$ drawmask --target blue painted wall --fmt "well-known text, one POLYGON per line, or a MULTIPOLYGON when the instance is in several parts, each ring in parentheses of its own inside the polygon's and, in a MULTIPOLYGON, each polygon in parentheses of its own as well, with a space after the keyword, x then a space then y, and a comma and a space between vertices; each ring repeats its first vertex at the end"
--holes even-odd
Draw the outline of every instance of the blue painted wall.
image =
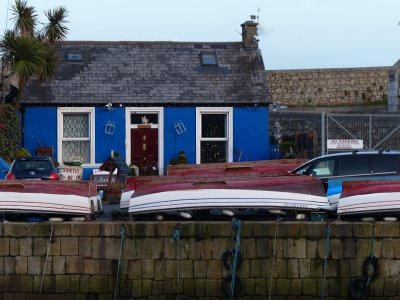
POLYGON ((95 150, 96 148, 95 162, 99 164, 103 163, 111 154, 112 150, 119 153, 120 157, 125 157, 126 153, 125 142, 125 109, 118 107, 108 111, 101 107, 95 109, 95 150), (115 123, 115 130, 113 135, 105 133, 105 130, 107 122, 115 123))
POLYGON ((24 128, 23 141, 23 145, 32 155, 36 155, 35 150, 38 146, 46 146, 53 147, 54 151, 53 155, 53 159, 57 161, 57 108, 53 107, 39 107, 37 108, 27 108, 23 114, 23 124, 24 128))
POLYGON ((263 107, 246 107, 244 108, 234 108, 233 113, 234 120, 233 121, 233 161, 245 161, 264 160, 270 158, 268 126, 268 109, 263 107))
MULTIPOLYGON (((268 128, 268 108, 248 107, 246 108, 234 108, 233 113, 233 157, 234 161, 261 160, 270 159, 268 128)), ((164 171, 172 158, 176 158, 180 150, 184 151, 190 164, 196 163, 196 107, 171 108, 167 106, 164 110, 164 171), (184 124, 186 131, 180 134, 175 130, 175 123, 180 121, 184 124)), ((95 109, 95 147, 96 151, 95 162, 100 165, 111 154, 111 150, 118 152, 121 157, 126 157, 125 144, 125 109, 118 107, 108 111, 101 107, 95 109), (105 132, 107 122, 115 123, 115 131, 112 135, 105 132)), ((57 107, 39 107, 37 108, 26 108, 24 115, 24 147, 34 155, 37 146, 52 146, 55 150, 53 158, 57 160, 57 107)), ((93 168, 84 169, 84 179, 88 179, 93 168)))
POLYGON ((166 107, 164 110, 164 168, 165 171, 171 159, 176 159, 179 151, 183 150, 187 157, 189 163, 194 164, 196 161, 196 115, 196 110, 194 107, 174 108, 166 107), (175 123, 181 121, 187 130, 179 135, 175 128, 175 123))

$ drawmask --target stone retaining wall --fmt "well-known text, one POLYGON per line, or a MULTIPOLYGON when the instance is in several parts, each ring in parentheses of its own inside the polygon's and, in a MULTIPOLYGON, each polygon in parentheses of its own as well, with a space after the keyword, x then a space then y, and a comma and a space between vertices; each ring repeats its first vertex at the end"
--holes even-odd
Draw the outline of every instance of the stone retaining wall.
MULTIPOLYGON (((228 299, 222 288, 224 278, 231 272, 224 268, 221 257, 225 251, 235 246, 236 234, 231 222, 159 222, 59 223, 53 225, 46 223, 5 223, 1 224, 0 259, 0 299, 68 299, 113 299, 114 295, 119 299, 228 299), (117 291, 115 287, 118 268, 120 272, 117 291)), ((236 299, 267 299, 270 294, 272 299, 292 300, 299 299, 320 299, 326 251, 326 222, 280 222, 277 228, 275 222, 248 221, 242 223, 240 245, 242 262, 236 273, 243 286, 236 299)), ((355 223, 337 221, 330 224, 329 254, 326 263, 325 299, 349 299, 349 285, 351 281, 362 277, 362 260, 371 253, 371 244, 374 253, 379 259, 379 275, 370 285, 372 299, 399 299, 400 295, 400 227, 399 222, 355 223)))
POLYGON ((355 105, 370 105, 376 103, 387 103, 388 97, 388 89, 389 77, 388 75, 389 67, 375 67, 371 68, 351 68, 329 69, 282 70, 271 70, 267 71, 267 79, 273 102, 287 105, 291 107, 303 107, 355 105))

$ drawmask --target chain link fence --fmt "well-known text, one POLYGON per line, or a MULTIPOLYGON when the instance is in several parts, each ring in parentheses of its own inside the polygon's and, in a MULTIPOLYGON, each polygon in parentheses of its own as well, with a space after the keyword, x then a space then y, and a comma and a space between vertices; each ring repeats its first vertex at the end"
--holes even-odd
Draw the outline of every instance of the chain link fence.
POLYGON ((331 139, 356 139, 363 140, 364 149, 369 150, 400 150, 400 114, 386 113, 388 114, 344 114, 317 112, 272 111, 270 111, 269 116, 270 144, 273 151, 270 158, 312 158, 319 155, 334 152, 326 149, 326 140, 331 139))

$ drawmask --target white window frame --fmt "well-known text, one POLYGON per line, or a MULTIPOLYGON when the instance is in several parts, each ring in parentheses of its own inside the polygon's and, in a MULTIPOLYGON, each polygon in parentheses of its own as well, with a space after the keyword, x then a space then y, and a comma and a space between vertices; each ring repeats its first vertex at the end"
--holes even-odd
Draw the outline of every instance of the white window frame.
POLYGON ((233 162, 233 107, 197 107, 196 110, 196 164, 201 164, 201 141, 227 141, 227 162, 233 162), (204 138, 201 136, 202 122, 202 114, 227 114, 227 138, 204 138))
MULTIPOLYGON (((89 123, 90 121, 89 127, 90 127, 89 131, 90 137, 89 136, 90 144, 90 162, 82 165, 82 166, 86 166, 95 165, 95 111, 94 107, 81 107, 77 108, 67 107, 60 107, 57 111, 58 136, 57 140, 58 150, 57 160, 62 164, 63 150, 62 145, 63 141, 71 140, 72 139, 63 139, 63 115, 70 113, 89 113, 89 123)), ((73 139, 74 141, 78 139, 73 139)))

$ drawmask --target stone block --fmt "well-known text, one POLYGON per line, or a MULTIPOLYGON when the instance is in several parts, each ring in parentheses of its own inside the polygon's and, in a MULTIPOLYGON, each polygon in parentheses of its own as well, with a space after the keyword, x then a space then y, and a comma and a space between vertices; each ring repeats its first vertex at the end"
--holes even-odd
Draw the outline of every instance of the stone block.
POLYGON ((286 296, 290 295, 290 280, 288 279, 276 279, 276 294, 280 296, 286 296))
POLYGON ((353 232, 352 231, 352 224, 351 222, 335 221, 330 227, 331 238, 336 239, 347 237, 352 237, 353 232))
POLYGON ((187 248, 185 252, 187 253, 187 259, 194 260, 199 260, 201 256, 201 252, 199 251, 191 251, 195 249, 197 250, 198 248, 199 242, 196 240, 192 238, 189 238, 185 244, 186 249, 187 248))
POLYGON ((80 223, 76 224, 72 223, 71 226, 71 236, 76 237, 98 237, 100 234, 101 223, 89 222, 91 223, 80 223))
POLYGON ((123 258, 127 260, 135 259, 136 257, 136 240, 132 238, 128 238, 126 239, 125 239, 123 251, 123 258))
POLYGON ((82 256, 85 258, 91 258, 92 256, 92 238, 90 237, 79 237, 78 240, 78 255, 82 256))
POLYGON ((254 238, 249 238, 247 239, 242 239, 241 242, 241 251, 244 257, 249 258, 247 259, 252 259, 256 257, 256 239, 254 238))
MULTIPOLYGON (((158 223, 157 223, 155 228, 156 230, 156 236, 161 237, 166 237, 170 238, 172 236, 172 232, 176 229, 177 224, 172 222, 160 222, 158 223)), ((199 239, 205 238, 204 237, 205 232, 209 232, 207 230, 207 223, 200 222, 193 225, 193 236, 199 239)))
POLYGON ((33 277, 28 275, 21 275, 21 288, 20 292, 27 293, 32 292, 33 290, 33 277))
POLYGON ((65 259, 66 270, 65 273, 68 274, 79 274, 83 273, 83 257, 79 256, 66 256, 65 259))
MULTIPOLYGON (((128 264, 128 278, 133 280, 140 279, 141 277, 141 260, 138 260, 134 261, 129 261, 128 264)), ((170 276, 169 278, 171 278, 170 276)), ((103 275, 103 272, 102 273, 103 275)))
MULTIPOLYGON (((261 269, 262 267, 260 263, 260 260, 258 260, 252 259, 254 260, 250 260, 250 277, 255 278, 257 278, 261 276, 261 269)), ((230 272, 230 270, 227 271, 230 272)))
POLYGON ((279 236, 283 236, 286 238, 293 238, 298 239, 296 238, 302 237, 301 232, 301 227, 300 222, 296 222, 288 221, 289 222, 280 223, 279 226, 279 236))
POLYGON ((315 279, 305 278, 307 279, 303 279, 302 284, 302 294, 306 296, 312 296, 316 295, 317 287, 317 280, 315 279))
MULTIPOLYGON (((255 257, 259 258, 263 258, 270 257, 273 253, 272 248, 272 244, 271 239, 267 238, 257 238, 256 240, 255 238, 256 246, 256 255, 255 257)), ((250 258, 252 257, 248 257, 246 254, 246 257, 250 258)))
MULTIPOLYGON (((390 277, 395 277, 395 278, 399 277, 400 273, 400 260, 390 260, 390 277)), ((385 277, 380 275, 387 271, 382 272, 383 270, 381 269, 385 266, 381 266, 381 261, 383 262, 382 264, 388 260, 383 259, 379 259, 378 261, 379 267, 379 277, 385 277)))
POLYGON ((204 297, 205 295, 205 280, 203 279, 197 279, 194 281, 195 289, 195 293, 196 297, 204 297))
POLYGON ((332 239, 330 242, 330 255, 332 259, 337 259, 339 260, 343 258, 343 244, 341 239, 332 239))
POLYGON ((70 286, 69 291, 72 293, 74 293, 74 295, 80 292, 80 275, 69 275, 70 279, 70 286))
POLYGON ((311 273, 311 261, 313 260, 307 259, 299 259, 299 264, 300 278, 309 278, 311 273))
POLYGON ((194 297, 196 295, 195 292, 195 280, 193 279, 184 279, 183 282, 183 295, 187 296, 188 297, 194 297))
MULTIPOLYGON (((120 247, 120 240, 117 238, 111 237, 107 237, 109 238, 100 238, 92 239, 92 258, 95 259, 119 259, 120 247)), ((149 249, 147 250, 151 252, 149 249)))
POLYGON ((53 268, 53 273, 57 275, 58 274, 65 274, 65 256, 55 256, 52 258, 53 268))
POLYGON ((385 278, 384 281, 384 290, 383 292, 385 297, 392 297, 397 296, 397 286, 398 282, 397 278, 385 278))
MULTIPOLYGON (((18 239, 20 244, 20 255, 23 256, 31 256, 33 252, 33 240, 34 239, 28 237, 24 238, 18 239)), ((1 240, 0 243, 1 244, 1 240)), ((0 254, 1 256, 1 252, 0 254)), ((1 246, 0 247, 1 249, 1 246)))
POLYGON ((399 222, 377 222, 375 225, 374 235, 376 238, 383 237, 398 237, 400 233, 400 227, 399 222))
POLYGON ((294 240, 294 257, 297 258, 306 258, 307 256, 307 249, 306 244, 307 246, 306 240, 303 238, 298 239, 294 240))
POLYGON ((318 241, 316 240, 307 240, 307 249, 306 258, 317 258, 318 254, 318 241))
POLYGON ((326 226, 324 223, 316 222, 300 222, 300 232, 299 237, 300 237, 308 239, 316 239, 324 237, 326 234, 326 226))
POLYGON ((260 296, 267 295, 268 293, 267 279, 265 278, 255 278, 254 281, 254 292, 255 290, 254 296, 260 296))
POLYGON ((371 244, 369 239, 358 239, 357 242, 357 258, 363 258, 369 255, 371 251, 371 244))
POLYGON ((343 243, 343 257, 346 258, 355 258, 357 254, 357 249, 356 244, 357 246, 357 240, 355 239, 345 239, 343 243))
POLYGON ((20 239, 15 238, 11 238, 10 241, 10 255, 13 256, 19 256, 20 254, 20 245, 19 241, 20 239))
POLYGON ((136 298, 142 297, 142 293, 141 288, 142 290, 141 280, 132 280, 131 282, 131 286, 132 290, 131 297, 135 299, 136 298))
POLYGON ((67 237, 71 235, 71 223, 57 223, 53 224, 54 231, 53 234, 56 237, 67 237))
POLYGON ((143 297, 147 297, 152 295, 152 280, 142 280, 141 292, 143 297))
POLYGON ((353 237, 356 238, 368 238, 373 236, 374 232, 374 225, 370 223, 360 222, 354 222, 353 225, 353 237))
POLYGON ((41 257, 33 256, 29 257, 28 258, 28 274, 31 275, 38 275, 42 273, 42 270, 41 265, 42 267, 41 261, 41 257))
POLYGON ((291 279, 290 281, 290 285, 289 289, 290 291, 290 295, 296 296, 300 296, 302 293, 302 280, 298 279, 291 279))
POLYGON ((8 291, 11 292, 20 292, 21 286, 21 275, 9 275, 8 282, 8 291))
POLYGON ((211 259, 222 259, 222 257, 225 252, 226 251, 230 251, 231 249, 235 249, 235 245, 232 241, 231 244, 227 239, 223 238, 225 239, 212 239, 211 242, 211 259))
POLYGON ((276 266, 278 270, 278 278, 287 278, 288 271, 287 264, 287 259, 282 258, 278 258, 277 260, 276 258, 276 266))
POLYGON ((384 279, 376 279, 372 282, 371 287, 371 289, 370 296, 374 296, 374 299, 376 299, 376 297, 383 297, 384 295, 384 286, 385 282, 384 279))
POLYGON ((283 257, 286 258, 295 258, 295 253, 294 246, 295 240, 293 239, 286 239, 282 241, 283 257))
MULTIPOLYGON (((136 241, 136 259, 160 259, 160 255, 164 249, 163 240, 159 238, 147 238, 141 239, 136 241)), ((110 255, 106 258, 118 258, 119 252, 119 241, 114 240, 113 244, 112 242, 107 242, 107 247, 112 247, 113 251, 108 251, 110 255)), ((171 248, 166 247, 170 249, 174 249, 174 243, 172 242, 171 248)), ((170 256, 172 257, 176 257, 178 252, 172 252, 176 254, 170 256)), ((179 257, 184 258, 184 253, 179 253, 183 255, 179 257)), ((167 255, 166 258, 171 258, 167 255)), ((180 244, 180 250, 182 247, 180 244)), ((168 252, 166 249, 166 253, 168 254, 168 252)))
POLYGON ((384 258, 390 259, 393 258, 394 253, 393 240, 392 238, 387 238, 383 240, 382 243, 381 257, 384 258))
POLYGON ((79 251, 79 242, 78 244, 79 239, 76 237, 62 237, 61 240, 61 245, 60 254, 62 255, 71 256, 78 255, 79 251))
POLYGON ((37 237, 33 239, 33 255, 36 256, 41 256, 46 255, 47 251, 47 242, 45 238, 44 238, 37 237))
POLYGON ((299 263, 298 259, 289 259, 287 260, 288 266, 288 272, 287 272, 289 280, 290 279, 295 278, 299 278, 300 274, 299 269, 299 263))
MULTIPOLYGON (((261 237, 265 237, 274 238, 276 233, 276 223, 274 222, 255 222, 251 225, 253 225, 253 235, 252 237, 256 238, 261 237)), ((278 230, 279 228, 279 222, 278 224, 278 230)))
POLYGON ((6 238, 2 237, 4 238, 0 238, 0 256, 2 257, 11 255, 10 254, 10 238, 6 238))
MULTIPOLYGON (((89 293, 90 289, 90 280, 91 276, 87 275, 80 275, 79 284, 79 289, 81 293, 89 293)), ((75 275, 70 275, 73 276, 75 275)))
POLYGON ((27 257, 23 256, 16 256, 15 259, 15 274, 27 274, 27 264, 28 260, 27 257))
POLYGON ((109 291, 109 286, 108 282, 109 280, 108 276, 96 275, 92 275, 94 276, 90 276, 89 281, 90 292, 93 293, 108 293, 109 291))
POLYGON ((69 292, 70 288, 70 276, 68 275, 56 275, 55 278, 55 292, 58 293, 64 293, 69 292))
POLYGON ((221 260, 208 260, 207 263, 207 279, 214 279, 221 278, 222 276, 222 265, 221 260))
MULTIPOLYGON (((61 239, 59 238, 52 238, 49 250, 49 256, 59 256, 61 252, 61 239)), ((48 247, 48 240, 46 240, 46 247, 48 247)))
POLYGON ((141 278, 150 279, 154 278, 155 272, 154 260, 142 260, 141 263, 141 278))
POLYGON ((96 259, 83 259, 83 272, 84 274, 93 275, 99 275, 101 274, 100 261, 96 259))
POLYGON ((244 278, 242 281, 243 286, 242 290, 244 295, 254 295, 255 291, 255 287, 254 278, 244 278))
POLYGON ((206 277, 207 271, 206 273, 207 268, 207 264, 205 260, 195 260, 194 262, 193 260, 194 278, 199 279, 205 279, 206 277))

